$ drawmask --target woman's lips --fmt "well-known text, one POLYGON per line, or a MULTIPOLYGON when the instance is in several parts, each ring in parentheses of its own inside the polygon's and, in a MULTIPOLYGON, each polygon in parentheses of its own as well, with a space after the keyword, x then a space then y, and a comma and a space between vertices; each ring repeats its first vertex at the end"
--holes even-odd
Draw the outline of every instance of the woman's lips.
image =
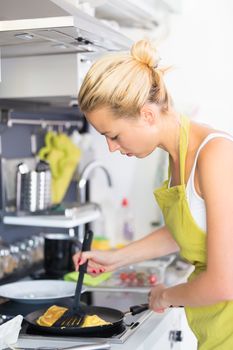
POLYGON ((121 152, 121 154, 126 156, 131 157, 134 155, 130 153, 125 153, 121 152))

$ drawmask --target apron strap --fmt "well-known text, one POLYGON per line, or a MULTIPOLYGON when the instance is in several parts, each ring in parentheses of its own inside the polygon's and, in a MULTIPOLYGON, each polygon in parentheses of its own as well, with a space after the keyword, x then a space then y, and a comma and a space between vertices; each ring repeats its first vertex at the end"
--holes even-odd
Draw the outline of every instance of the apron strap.
MULTIPOLYGON (((185 184, 185 163, 188 145, 189 132, 190 122, 188 118, 186 116, 182 115, 181 116, 180 136, 179 149, 180 169, 180 179, 181 185, 185 184)), ((168 174, 168 181, 171 177, 171 164, 170 159, 169 157, 168 174)))
POLYGON ((181 185, 185 184, 185 164, 188 146, 189 132, 190 123, 189 119, 185 116, 181 115, 181 119, 180 138, 180 177, 181 185))

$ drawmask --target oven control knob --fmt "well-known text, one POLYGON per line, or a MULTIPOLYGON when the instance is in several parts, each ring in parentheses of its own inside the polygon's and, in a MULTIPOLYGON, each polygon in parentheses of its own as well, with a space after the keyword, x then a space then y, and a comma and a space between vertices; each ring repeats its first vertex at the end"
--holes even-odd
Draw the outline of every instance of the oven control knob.
POLYGON ((182 331, 178 330, 172 330, 171 332, 170 330, 169 337, 170 342, 181 342, 183 340, 182 331))

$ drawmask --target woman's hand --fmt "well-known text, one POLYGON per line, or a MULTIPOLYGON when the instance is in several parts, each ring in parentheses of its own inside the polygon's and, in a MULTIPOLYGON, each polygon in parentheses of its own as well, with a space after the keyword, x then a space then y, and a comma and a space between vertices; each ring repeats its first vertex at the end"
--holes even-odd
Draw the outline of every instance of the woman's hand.
POLYGON ((75 265, 75 270, 78 271, 80 265, 84 264, 88 259, 88 263, 87 272, 90 274, 95 276, 104 272, 109 272, 114 270, 121 266, 120 261, 119 255, 117 250, 111 251, 113 250, 109 250, 107 251, 89 251, 81 253, 81 252, 76 253, 73 257, 74 267, 75 265))
POLYGON ((167 304, 163 298, 163 293, 166 288, 167 287, 162 284, 159 284, 154 287, 151 290, 148 297, 149 305, 150 309, 151 309, 156 312, 160 313, 164 313, 162 312, 166 311, 164 310, 170 306, 168 303, 167 304))

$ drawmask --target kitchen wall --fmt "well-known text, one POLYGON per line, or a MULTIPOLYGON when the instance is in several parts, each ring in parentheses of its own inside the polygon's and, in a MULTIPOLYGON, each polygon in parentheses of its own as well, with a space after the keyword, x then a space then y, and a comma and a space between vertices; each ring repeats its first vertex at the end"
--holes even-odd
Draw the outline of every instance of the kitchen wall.
MULTIPOLYGON (((39 126, 18 125, 14 125, 11 127, 1 126, 0 131, 1 158, 7 159, 18 159, 17 163, 20 163, 24 158, 35 157, 36 155, 32 153, 31 144, 31 136, 32 134, 36 136, 37 151, 44 146, 44 138, 47 131, 39 126)), ((68 229, 36 227, 13 225, 5 225, 0 220, 0 238, 9 243, 18 240, 28 237, 35 234, 53 232, 67 232, 68 229)), ((14 198, 14 191, 12 188, 16 182, 14 169, 6 173, 4 168, 0 169, 0 179, 2 179, 2 175, 8 175, 7 181, 8 185, 7 187, 8 191, 5 191, 6 188, 5 183, 1 184, 1 189, 9 196, 8 200, 14 198)), ((69 190, 68 190, 64 200, 67 202, 72 201, 76 201, 77 196, 76 189, 76 181, 72 181, 69 190)), ((24 113, 16 113, 12 113, 12 118, 28 118, 31 116, 24 113)), ((34 113, 33 115, 34 119, 43 118, 51 119, 51 115, 43 113, 43 115, 34 113)), ((0 194, 0 207, 1 213, 5 211, 5 206, 2 210, 2 205, 4 205, 5 200, 2 201, 2 194, 0 194)), ((57 119, 62 119, 62 116, 58 114, 57 119)), ((0 101, 0 107, 1 105, 1 99, 0 101)), ((69 130, 70 133, 73 130, 69 130)))
POLYGON ((167 74, 167 83, 174 98, 178 109, 187 113, 197 120, 210 124, 217 128, 223 129, 233 134, 233 106, 232 91, 233 69, 233 24, 232 20, 233 12, 233 4, 231 0, 222 0, 221 2, 217 0, 189 0, 183 2, 183 10, 181 15, 175 15, 171 16, 171 28, 169 36, 161 43, 159 47, 162 59, 161 63, 172 65, 174 66, 173 71, 167 74))
MULTIPOLYGON (((29 127, 16 126, 18 127, 8 129, 6 128, 1 128, 1 157, 6 158, 18 158, 29 157, 31 156, 30 149, 30 139, 31 131, 29 127)), ((37 234, 41 232, 41 228, 25 227, 6 225, 0 223, 0 236, 4 241, 8 242, 12 242, 15 240, 24 239, 22 238, 28 237, 33 234, 37 234)), ((4 169, 1 170, 4 172, 4 169)))

